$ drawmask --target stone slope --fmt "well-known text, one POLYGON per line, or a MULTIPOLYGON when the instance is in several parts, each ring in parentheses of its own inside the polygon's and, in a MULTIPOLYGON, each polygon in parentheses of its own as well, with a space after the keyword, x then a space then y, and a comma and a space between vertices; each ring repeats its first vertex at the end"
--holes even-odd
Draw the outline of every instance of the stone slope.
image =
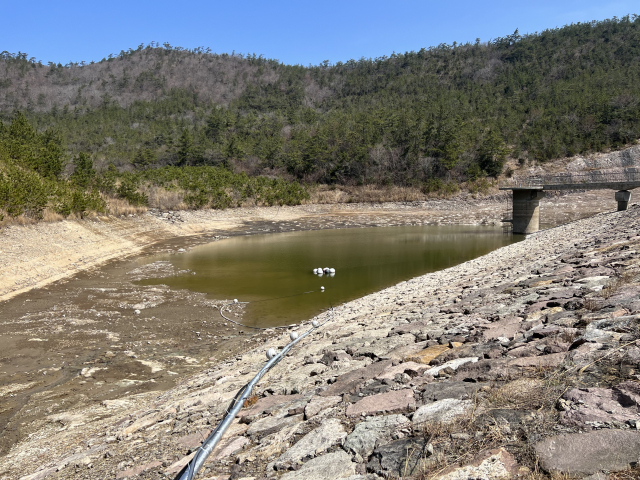
MULTIPOLYGON (((634 205, 628 211, 604 214, 548 230, 464 264, 407 281, 336 308, 331 322, 305 339, 259 383, 252 400, 232 426, 197 478, 222 479, 259 478, 305 479, 446 478, 497 478, 529 474, 537 463, 547 471, 583 475, 629 468, 637 462, 640 442, 640 391, 636 388, 640 363, 639 331, 640 309, 640 235, 640 208, 634 205)), ((259 347, 184 380, 171 391, 126 397, 42 421, 0 461, 1 479, 154 478, 175 476, 221 417, 234 395, 263 366, 267 348, 282 348, 288 341, 288 332, 275 335, 259 347)))

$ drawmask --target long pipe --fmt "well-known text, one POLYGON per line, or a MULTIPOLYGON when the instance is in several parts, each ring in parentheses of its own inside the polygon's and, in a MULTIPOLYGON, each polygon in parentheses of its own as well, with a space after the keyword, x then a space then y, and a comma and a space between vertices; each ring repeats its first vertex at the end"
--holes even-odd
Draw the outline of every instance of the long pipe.
POLYGON ((207 458, 220 441, 228 428, 242 407, 245 401, 251 394, 252 390, 259 380, 285 356, 297 343, 308 335, 328 322, 333 318, 333 309, 331 309, 332 313, 326 321, 320 324, 316 321, 312 322, 312 328, 289 343, 279 353, 269 360, 249 383, 240 389, 233 401, 235 403, 224 419, 211 433, 191 460, 174 480, 192 480, 204 464, 207 458))

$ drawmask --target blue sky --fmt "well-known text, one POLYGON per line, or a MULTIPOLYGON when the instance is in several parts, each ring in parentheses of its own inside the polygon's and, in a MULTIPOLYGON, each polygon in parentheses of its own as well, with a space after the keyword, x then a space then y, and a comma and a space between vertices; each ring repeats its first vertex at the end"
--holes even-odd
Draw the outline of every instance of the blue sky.
POLYGON ((302 1, 279 0, 259 1, 134 1, 112 0, 108 2, 35 0, 28 2, 1 0, 3 24, 0 30, 0 49, 15 53, 22 51, 44 62, 96 61, 108 55, 154 41, 189 48, 200 46, 209 47, 215 52, 257 53, 290 64, 314 65, 328 59, 332 63, 365 57, 375 57, 437 45, 441 43, 485 41, 510 34, 517 28, 523 34, 575 23, 640 13, 638 1, 567 0, 505 1, 425 1, 407 0, 385 1, 342 0, 302 1))

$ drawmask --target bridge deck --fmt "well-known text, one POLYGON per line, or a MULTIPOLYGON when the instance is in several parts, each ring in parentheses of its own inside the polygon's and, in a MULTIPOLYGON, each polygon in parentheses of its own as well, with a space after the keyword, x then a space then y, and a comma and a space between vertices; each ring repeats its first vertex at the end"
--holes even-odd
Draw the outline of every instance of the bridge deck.
POLYGON ((585 190, 606 189, 619 191, 622 190, 631 190, 640 187, 640 182, 605 182, 601 183, 576 183, 554 184, 545 184, 541 185, 531 184, 521 184, 514 186, 500 186, 498 190, 541 190, 545 191, 556 190, 585 190))
POLYGON ((500 190, 585 190, 605 189, 621 191, 634 189, 640 187, 640 172, 633 171, 627 172, 606 172, 594 171, 580 174, 574 174, 570 173, 557 175, 551 175, 536 177, 529 177, 521 179, 509 179, 503 182, 499 186, 500 190))

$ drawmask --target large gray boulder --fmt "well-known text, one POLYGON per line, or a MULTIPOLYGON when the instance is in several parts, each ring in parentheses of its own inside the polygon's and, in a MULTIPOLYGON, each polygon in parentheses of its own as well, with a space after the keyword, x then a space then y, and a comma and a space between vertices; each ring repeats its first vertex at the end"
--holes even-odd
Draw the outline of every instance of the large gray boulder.
POLYGON ((535 448, 540 464, 545 471, 556 473, 581 474, 592 474, 603 470, 610 471, 624 470, 637 462, 640 456, 640 432, 620 430, 600 430, 587 433, 562 435, 548 438, 536 444, 535 448))
POLYGON ((412 420, 414 427, 426 423, 448 423, 452 421, 457 417, 465 414, 471 410, 474 403, 470 400, 461 400, 448 398, 420 407, 413 415, 412 420))
POLYGON ((286 473, 279 480, 319 480, 340 479, 349 477, 355 475, 355 470, 356 464, 351 461, 351 456, 341 450, 312 459, 305 463, 299 470, 286 473))
POLYGON ((357 424, 353 432, 347 438, 344 445, 345 449, 358 454, 365 459, 369 457, 377 445, 381 445, 391 440, 394 432, 400 429, 410 427, 411 423, 407 417, 400 414, 376 417, 368 421, 357 424))
POLYGON ((290 448, 275 461, 275 468, 279 470, 286 469, 294 466, 306 458, 311 457, 324 452, 333 445, 343 442, 347 435, 346 431, 338 419, 333 418, 326 421, 319 427, 311 431, 290 448))

